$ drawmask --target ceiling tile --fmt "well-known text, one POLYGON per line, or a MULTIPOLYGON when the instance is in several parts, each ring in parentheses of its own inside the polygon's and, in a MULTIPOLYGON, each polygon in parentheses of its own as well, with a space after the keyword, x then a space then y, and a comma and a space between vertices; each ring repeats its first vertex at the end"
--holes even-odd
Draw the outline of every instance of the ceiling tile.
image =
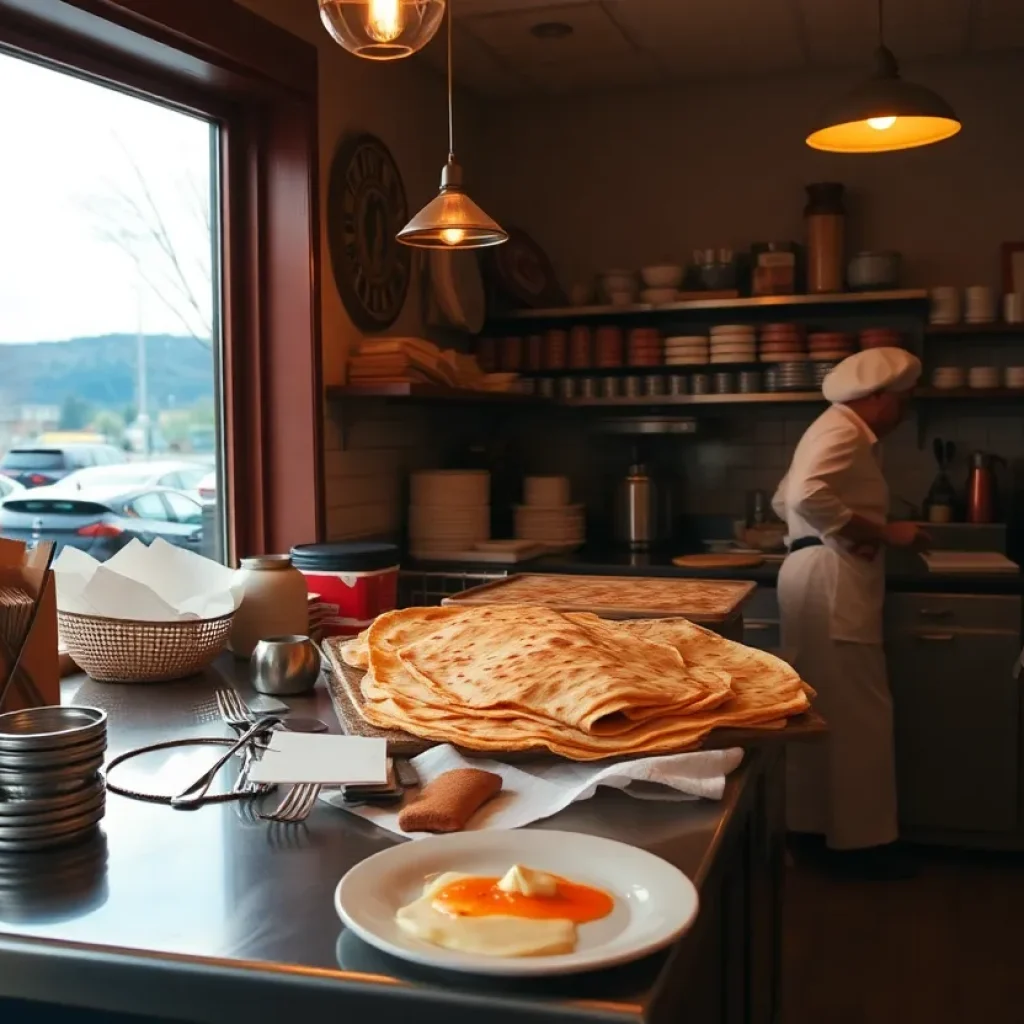
MULTIPOLYGON (((529 81, 499 60, 457 21, 453 27, 453 49, 455 82, 457 86, 488 97, 505 98, 538 91, 531 88, 529 81)), ((440 31, 423 50, 423 59, 442 75, 446 75, 447 65, 446 36, 440 31)))
POLYGON ((467 17, 460 23, 498 57, 519 69, 545 64, 581 62, 629 55, 634 49, 598 2, 551 5, 538 9, 508 11, 467 17), (562 21, 573 28, 572 34, 562 39, 539 39, 530 33, 531 26, 543 21, 562 21))
POLYGON ((557 95, 585 92, 597 92, 620 88, 629 89, 668 83, 671 78, 657 60, 648 55, 633 52, 617 58, 614 62, 588 60, 538 64, 523 71, 531 81, 545 92, 557 95))

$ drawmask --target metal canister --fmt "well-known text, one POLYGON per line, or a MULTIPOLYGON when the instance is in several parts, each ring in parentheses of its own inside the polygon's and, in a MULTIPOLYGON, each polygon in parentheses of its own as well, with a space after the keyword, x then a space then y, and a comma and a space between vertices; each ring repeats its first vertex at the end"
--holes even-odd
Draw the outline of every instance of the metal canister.
POLYGON ((690 379, 691 389, 691 393, 695 395, 706 395, 711 393, 711 379, 709 374, 701 372, 693 374, 690 379))
POLYGON ((682 374, 673 374, 668 379, 669 393, 672 395, 685 395, 689 393, 689 382, 687 377, 682 374))
POLYGON ((642 378, 635 376, 628 376, 623 379, 624 389, 624 393, 626 397, 633 398, 640 397, 642 393, 642 378))
POLYGON ((644 393, 649 396, 657 396, 665 394, 665 380, 663 376, 651 374, 644 378, 644 393))
POLYGON ((578 396, 582 398, 591 399, 598 397, 598 382, 597 378, 591 377, 583 377, 578 379, 578 396))
POLYGON ((558 379, 558 393, 560 398, 564 400, 570 400, 576 397, 576 380, 572 377, 567 376, 558 379))
POLYGON ((619 380, 617 377, 605 377, 601 379, 601 396, 605 398, 616 398, 620 395, 619 380))
POLYGON ((761 372, 756 370, 744 370, 739 373, 738 378, 738 389, 741 394, 749 394, 760 393, 763 385, 761 372))
POLYGON ((773 393, 780 391, 780 377, 778 368, 774 366, 770 366, 763 371, 763 385, 765 392, 773 393))
POLYGON ((550 399, 554 397, 555 393, 555 382, 553 378, 545 377, 537 378, 536 384, 537 392, 541 397, 550 399))
POLYGON ((716 371, 712 376, 712 386, 715 394, 730 394, 735 392, 735 379, 734 374, 730 371, 716 371))

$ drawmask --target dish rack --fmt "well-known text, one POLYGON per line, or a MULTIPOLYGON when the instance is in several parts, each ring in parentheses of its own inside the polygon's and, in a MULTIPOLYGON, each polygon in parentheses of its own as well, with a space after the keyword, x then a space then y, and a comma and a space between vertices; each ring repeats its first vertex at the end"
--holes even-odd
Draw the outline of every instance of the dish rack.
POLYGON ((505 571, 483 572, 443 571, 437 572, 403 571, 399 573, 398 590, 398 607, 432 606, 440 605, 444 598, 455 595, 482 584, 507 578, 509 573, 505 571))

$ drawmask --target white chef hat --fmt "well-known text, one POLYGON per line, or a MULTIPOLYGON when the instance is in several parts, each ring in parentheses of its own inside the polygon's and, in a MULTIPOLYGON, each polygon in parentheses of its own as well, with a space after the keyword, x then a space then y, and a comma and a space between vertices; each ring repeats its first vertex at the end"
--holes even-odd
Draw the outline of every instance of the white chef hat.
POLYGON ((905 391, 914 387, 922 372, 921 362, 916 356, 899 347, 878 347, 861 351, 843 360, 826 375, 822 388, 823 396, 831 403, 843 403, 884 391, 905 391))

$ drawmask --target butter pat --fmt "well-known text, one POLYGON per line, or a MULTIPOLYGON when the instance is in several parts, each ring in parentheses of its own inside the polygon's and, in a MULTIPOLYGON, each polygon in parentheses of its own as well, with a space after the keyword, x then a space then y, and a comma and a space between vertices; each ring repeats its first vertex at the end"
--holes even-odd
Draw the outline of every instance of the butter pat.
POLYGON ((557 891, 557 879, 553 876, 544 872, 534 870, 522 865, 513 865, 506 873, 498 883, 497 888, 506 893, 516 893, 529 897, 550 897, 555 895, 557 891))

